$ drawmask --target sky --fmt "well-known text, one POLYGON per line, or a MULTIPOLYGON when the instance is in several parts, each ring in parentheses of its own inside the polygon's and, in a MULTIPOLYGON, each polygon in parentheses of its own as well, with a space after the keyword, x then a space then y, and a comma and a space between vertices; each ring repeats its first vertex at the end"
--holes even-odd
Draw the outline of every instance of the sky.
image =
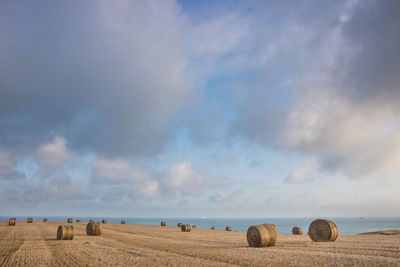
POLYGON ((148 1, 97 1, 0 0, 0 215, 169 217, 397 217, 400 209, 400 15, 400 0, 301 1, 176 1, 172 0, 148 1))

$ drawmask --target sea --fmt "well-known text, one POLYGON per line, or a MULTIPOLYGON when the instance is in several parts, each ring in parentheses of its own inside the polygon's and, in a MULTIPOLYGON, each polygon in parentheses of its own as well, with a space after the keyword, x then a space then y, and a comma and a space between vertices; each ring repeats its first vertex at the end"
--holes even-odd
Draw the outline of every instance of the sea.
MULTIPOLYGON (((84 217, 68 216, 64 217, 38 216, 13 216, 19 221, 26 221, 26 218, 32 217, 34 221, 41 221, 46 217, 51 222, 66 222, 67 218, 82 219, 82 222, 87 222, 91 219, 98 221, 106 219, 107 223, 120 224, 121 220, 125 220, 127 224, 154 225, 160 225, 160 221, 165 221, 168 226, 176 226, 178 222, 195 225, 199 228, 209 229, 213 226, 219 230, 225 230, 226 225, 232 227, 232 231, 247 232, 249 226, 258 224, 271 223, 277 225, 277 234, 291 234, 294 226, 302 227, 304 234, 306 234, 310 223, 317 218, 144 218, 122 217, 84 217)), ((340 235, 350 235, 379 230, 400 229, 400 218, 359 217, 355 218, 342 217, 332 218, 324 218, 332 221, 337 225, 340 235)), ((0 221, 8 221, 10 216, 0 216, 0 221)))

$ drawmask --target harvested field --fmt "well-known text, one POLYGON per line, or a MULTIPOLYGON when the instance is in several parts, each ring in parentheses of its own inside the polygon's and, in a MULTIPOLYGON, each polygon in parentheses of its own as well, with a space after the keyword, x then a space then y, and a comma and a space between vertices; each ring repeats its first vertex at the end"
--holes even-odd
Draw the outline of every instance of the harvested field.
POLYGON ((304 266, 341 266, 346 265, 369 266, 400 266, 400 235, 392 234, 397 232, 378 231, 386 234, 372 234, 345 236, 339 236, 335 242, 326 242, 318 243, 312 242, 308 236, 278 235, 275 246, 262 248, 252 248, 247 245, 246 233, 204 229, 197 228, 195 232, 183 232, 175 226, 169 227, 111 224, 103 225, 103 232, 101 236, 86 236, 86 224, 74 224, 74 240, 56 240, 56 233, 60 222, 39 222, 27 223, 23 221, 17 223, 15 227, 8 227, 8 221, 1 221, 0 226, 0 266, 119 266, 123 265, 130 266, 190 266, 196 265, 209 266, 285 266, 289 265, 304 266))

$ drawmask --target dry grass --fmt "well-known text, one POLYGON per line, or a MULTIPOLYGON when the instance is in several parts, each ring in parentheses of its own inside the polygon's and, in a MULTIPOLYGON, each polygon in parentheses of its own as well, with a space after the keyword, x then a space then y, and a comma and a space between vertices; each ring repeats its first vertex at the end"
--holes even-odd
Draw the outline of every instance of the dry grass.
POLYGON ((263 224, 259 225, 249 226, 247 233, 247 237, 248 245, 251 247, 261 247, 274 246, 276 242, 276 234, 277 230, 275 225, 273 224, 263 224))
POLYGON ((332 222, 328 220, 320 219, 316 219, 318 220, 315 220, 310 224, 308 234, 313 241, 316 242, 327 242, 331 241, 331 242, 336 240, 338 236, 338 230, 335 224, 332 222))
POLYGON ((73 226, 59 226, 57 232, 57 240, 72 240, 74 236, 73 231, 74 230, 73 226))
POLYGON ((2 221, 0 225, 0 266, 400 266, 400 235, 374 234, 347 236, 340 235, 335 242, 314 243, 307 235, 298 236, 290 235, 277 235, 276 245, 271 247, 255 248, 249 247, 246 240, 246 233, 203 229, 198 229, 189 234, 183 232, 175 226, 169 227, 110 224, 104 225, 104 231, 100 238, 84 235, 86 224, 74 224, 74 240, 66 241, 60 241, 56 239, 55 233, 60 223, 51 222, 45 223, 37 222, 31 224, 21 221, 14 227, 8 227, 8 221, 2 221))

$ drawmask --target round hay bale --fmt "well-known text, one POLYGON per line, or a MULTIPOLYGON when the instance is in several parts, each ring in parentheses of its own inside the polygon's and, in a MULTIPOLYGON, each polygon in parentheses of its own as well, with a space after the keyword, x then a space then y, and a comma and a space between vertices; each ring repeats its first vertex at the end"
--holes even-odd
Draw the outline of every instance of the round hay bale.
POLYGON ((275 225, 273 224, 260 224, 262 225, 257 225, 251 226, 248 228, 247 235, 247 240, 250 247, 261 247, 274 246, 276 242, 276 234, 277 230, 275 225))
POLYGON ((73 223, 73 218, 68 218, 67 221, 67 223, 73 223))
POLYGON ((125 220, 123 220, 122 219, 121 224, 126 224, 125 220))
POLYGON ((212 225, 211 230, 215 230, 215 227, 213 226, 212 225))
POLYGON ((295 235, 303 235, 303 231, 302 227, 293 227, 292 230, 292 234, 295 235))
POLYGON ((178 222, 177 226, 180 227, 182 226, 182 223, 180 222, 178 222))
POLYGON ((43 218, 43 222, 48 222, 48 218, 43 218))
POLYGON ((33 218, 27 218, 27 223, 32 223, 33 222, 33 218))
POLYGON ((228 226, 226 226, 226 231, 232 231, 232 227, 228 226))
POLYGON ((182 224, 181 229, 182 232, 190 232, 191 230, 191 226, 188 224, 182 224))
POLYGON ((312 240, 312 241, 317 242, 332 242, 336 240, 338 236, 338 231, 337 227, 332 221, 321 219, 317 219, 312 222, 309 227, 308 234, 312 240))
POLYGON ((15 226, 16 224, 16 218, 9 218, 9 226, 15 226))
POLYGON ((102 225, 101 223, 92 221, 87 224, 86 231, 87 235, 100 236, 102 232, 102 225))
POLYGON ((166 222, 164 221, 162 221, 161 224, 161 226, 166 226, 166 222))
POLYGON ((57 232, 57 240, 72 240, 74 235, 73 234, 73 226, 69 226, 63 225, 65 226, 59 226, 57 232))
POLYGON ((196 225, 192 225, 193 230, 194 229, 198 227, 196 225))
POLYGON ((102 224, 107 224, 107 220, 103 219, 102 222, 102 224))
POLYGON ((77 219, 76 222, 77 223, 81 223, 83 221, 81 219, 77 219))

